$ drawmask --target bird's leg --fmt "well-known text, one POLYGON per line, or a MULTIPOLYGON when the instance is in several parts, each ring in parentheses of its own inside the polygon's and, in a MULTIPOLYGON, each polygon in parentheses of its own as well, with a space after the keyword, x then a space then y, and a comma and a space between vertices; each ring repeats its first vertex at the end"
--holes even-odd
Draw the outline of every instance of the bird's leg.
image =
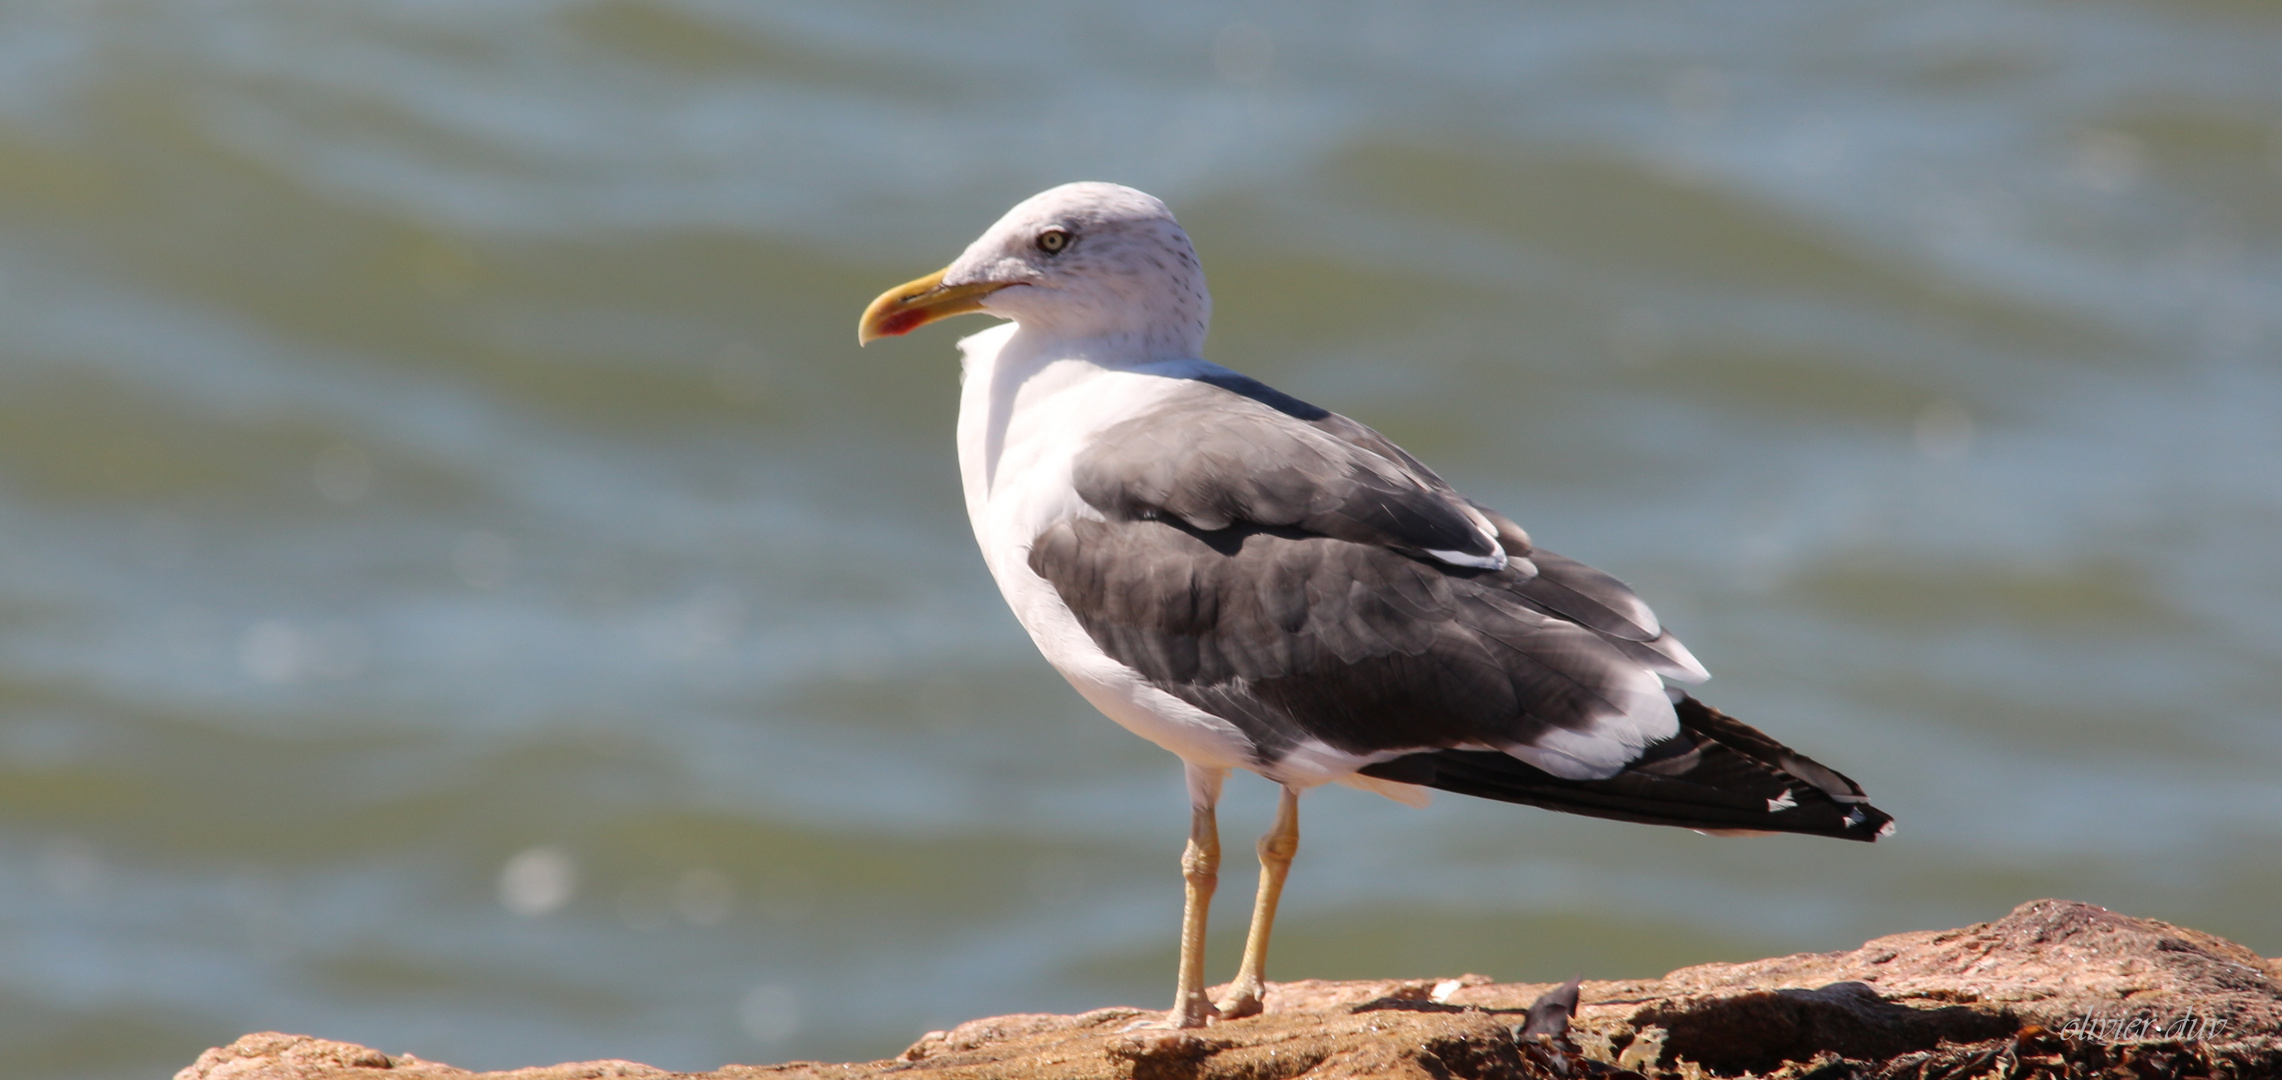
POLYGON ((1209 905, 1216 887, 1220 854, 1215 808, 1227 770, 1189 766, 1186 775, 1192 806, 1192 829, 1182 857, 1185 894, 1176 1000, 1168 1021, 1175 1028, 1202 1027, 1216 1015, 1204 982, 1204 942, 1209 905))
POLYGON ((1289 786, 1283 787, 1275 822, 1257 843, 1261 872, 1254 911, 1238 976, 1217 1008, 1222 1018, 1231 1019, 1253 1015, 1262 1011, 1265 960, 1280 895, 1299 842, 1298 813, 1299 791, 1289 786))

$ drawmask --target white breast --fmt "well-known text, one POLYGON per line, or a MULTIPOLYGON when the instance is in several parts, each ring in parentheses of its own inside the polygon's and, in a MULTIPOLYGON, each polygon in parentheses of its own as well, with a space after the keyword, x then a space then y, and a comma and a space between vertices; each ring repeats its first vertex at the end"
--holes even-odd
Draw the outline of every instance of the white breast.
POLYGON ((1091 639, 1053 588, 1027 565, 1032 540, 1058 520, 1100 515, 1076 496, 1071 464, 1092 438, 1110 426, 1154 407, 1181 384, 1165 375, 1207 366, 1200 361, 1119 369, 1078 358, 1022 335, 1018 324, 1006 324, 960 341, 965 360, 957 441, 966 506, 985 560, 1012 610, 1048 661, 1092 704, 1122 726, 1195 764, 1217 768, 1251 767, 1251 745, 1235 727, 1151 686, 1138 672, 1106 655, 1091 639))

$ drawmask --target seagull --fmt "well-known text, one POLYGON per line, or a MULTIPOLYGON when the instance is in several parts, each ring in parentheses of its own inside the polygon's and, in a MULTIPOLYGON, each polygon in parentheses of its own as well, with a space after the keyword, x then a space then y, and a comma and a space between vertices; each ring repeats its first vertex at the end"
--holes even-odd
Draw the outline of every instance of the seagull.
POLYGON ((1684 827, 1715 835, 1790 832, 1873 842, 1894 826, 1853 781, 1669 685, 1701 683, 1709 673, 1631 590, 1609 574, 1538 547, 1515 521, 1460 494, 1437 473, 1373 429, 1201 358, 1212 305, 1192 242, 1160 199, 1122 185, 1086 181, 1058 186, 1018 203, 943 270, 884 292, 861 315, 860 345, 968 312, 1010 320, 957 342, 964 363, 956 440, 966 507, 988 569, 1045 659, 1104 715, 1183 760, 1192 823, 1181 861, 1185 896, 1172 1029, 1261 1012, 1268 938, 1298 839, 1299 795, 1333 781, 1423 806, 1429 788, 1613 820, 1684 827), (1216 1003, 1204 984, 1203 939, 1221 857, 1215 807, 1229 772, 1249 769, 1282 787, 1274 824, 1256 845, 1262 873, 1239 973, 1216 1003))

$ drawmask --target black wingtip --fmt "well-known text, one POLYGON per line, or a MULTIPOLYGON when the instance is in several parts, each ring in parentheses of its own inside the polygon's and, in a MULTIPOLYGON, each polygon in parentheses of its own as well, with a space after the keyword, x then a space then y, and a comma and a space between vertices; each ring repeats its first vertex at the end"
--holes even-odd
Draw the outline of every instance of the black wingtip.
POLYGON ((1715 832, 1786 832, 1872 842, 1892 834, 1893 817, 1870 805, 1860 787, 1842 774, 1685 695, 1676 705, 1681 732, 1652 748, 1624 772, 1602 780, 1570 780, 1556 777, 1499 751, 1441 750, 1413 754, 1363 768, 1364 775, 1581 815, 1715 832))

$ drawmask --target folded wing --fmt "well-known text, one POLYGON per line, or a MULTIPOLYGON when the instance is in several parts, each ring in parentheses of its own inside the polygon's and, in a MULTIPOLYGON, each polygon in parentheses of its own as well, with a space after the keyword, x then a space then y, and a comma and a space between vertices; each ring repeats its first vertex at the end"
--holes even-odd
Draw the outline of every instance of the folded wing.
POLYGON ((1517 525, 1467 502, 1437 476, 1369 428, 1231 376, 1193 384, 1158 409, 1108 429, 1074 464, 1079 495, 1100 515, 1059 521, 1034 539, 1028 564, 1055 588, 1097 645, 1168 692, 1243 729, 1266 765, 1309 742, 1368 759, 1418 750, 1470 748, 1512 756, 1556 778, 1607 779, 1680 730, 1658 674, 1697 680, 1703 670, 1621 583, 1580 563, 1534 548, 1517 525))

